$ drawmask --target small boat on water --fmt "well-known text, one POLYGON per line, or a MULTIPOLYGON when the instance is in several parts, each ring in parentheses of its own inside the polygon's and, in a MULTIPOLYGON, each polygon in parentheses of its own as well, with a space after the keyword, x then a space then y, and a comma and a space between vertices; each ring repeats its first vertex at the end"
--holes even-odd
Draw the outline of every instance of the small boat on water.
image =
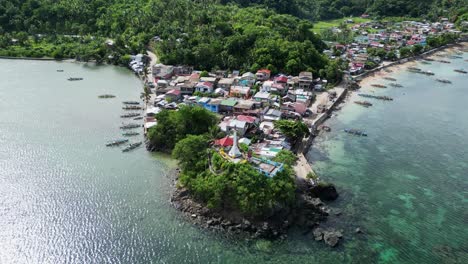
POLYGON ((393 101, 393 98, 386 96, 379 96, 368 94, 359 94, 357 95, 363 97, 367 98, 371 98, 380 100, 389 101, 393 101))
POLYGON ((71 81, 78 81, 83 80, 83 78, 79 77, 70 77, 66 80, 71 81))
POLYGON ((373 105, 373 104, 367 101, 355 101, 353 102, 359 105, 361 105, 365 107, 369 107, 373 105))
POLYGON ((330 132, 331 130, 332 129, 328 126, 324 125, 322 127, 321 125, 321 130, 322 130, 326 132, 330 132))
POLYGON ((141 110, 142 108, 141 106, 133 105, 127 105, 121 108, 124 110, 141 110))
POLYGON ((401 88, 404 86, 398 83, 390 83, 389 85, 396 88, 401 88))
POLYGON ((99 95, 98 98, 103 99, 114 98, 117 96, 109 94, 105 94, 103 95, 99 95))
POLYGON ((381 88, 387 88, 387 86, 380 84, 371 84, 372 87, 381 88))
POLYGON ((442 60, 438 60, 438 62, 443 63, 450 64, 451 62, 450 61, 442 60))
POLYGON ((344 129, 344 133, 345 131, 346 133, 358 136, 367 136, 367 133, 364 132, 359 130, 353 129, 344 129))
POLYGON ((126 124, 121 126, 120 128, 123 129, 131 129, 141 127, 141 125, 140 124, 136 124, 132 123, 133 124, 126 124))
POLYGON ((140 105, 140 102, 136 101, 124 101, 121 103, 128 105, 140 105))
POLYGON ((414 72, 418 72, 422 71, 422 69, 415 67, 411 66, 407 68, 409 72, 410 71, 414 72))
POLYGON ((58 69, 57 72, 64 72, 64 70, 60 69, 58 69))
POLYGON ((425 61, 429 62, 436 61, 434 59, 430 58, 426 58, 422 60, 425 61))
POLYGON ((391 81, 397 81, 397 79, 390 77, 383 77, 383 79, 391 81))
POLYGON ((463 69, 454 69, 455 72, 461 73, 465 74, 468 73, 468 71, 467 71, 463 69))
POLYGON ((461 59, 464 57, 457 55, 452 55, 447 58, 454 59, 461 59))
POLYGON ((117 146, 125 143, 128 142, 128 139, 118 139, 116 140, 111 141, 107 143, 106 142, 106 146, 117 146))
POLYGON ((431 71, 422 71, 419 73, 426 75, 432 76, 436 74, 431 71))
POLYGON ((121 151, 123 152, 128 152, 140 146, 141 144, 142 146, 142 142, 136 142, 138 143, 133 143, 128 146, 121 151))
POLYGON ((136 117, 140 116, 140 113, 130 113, 122 115, 119 117, 124 118, 129 118, 136 117))
POLYGON ((444 79, 436 79, 436 81, 447 84, 451 84, 452 82, 450 80, 444 79))
POLYGON ((421 61, 422 64, 428 65, 433 64, 431 62, 427 61, 421 61))
POLYGON ((128 132, 126 133, 121 134, 124 136, 136 136, 140 134, 141 133, 135 132, 128 132))
POLYGON ((140 116, 137 117, 133 118, 133 120, 141 120, 144 118, 140 116))

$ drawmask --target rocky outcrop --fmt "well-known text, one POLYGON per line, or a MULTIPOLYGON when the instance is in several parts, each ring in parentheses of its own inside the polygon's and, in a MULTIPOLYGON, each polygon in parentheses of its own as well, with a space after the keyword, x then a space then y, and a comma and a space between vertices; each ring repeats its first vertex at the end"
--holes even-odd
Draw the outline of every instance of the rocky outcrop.
POLYGON ((321 228, 317 228, 313 230, 313 235, 315 240, 318 241, 323 241, 328 245, 332 247, 334 247, 338 245, 339 241, 343 236, 341 231, 339 231, 332 229, 325 230, 321 228))
POLYGON ((179 188, 172 193, 171 202, 175 208, 184 213, 186 219, 199 226, 238 235, 246 235, 252 238, 275 239, 285 239, 287 231, 293 225, 302 227, 310 230, 318 226, 321 222, 325 220, 330 210, 319 198, 314 198, 304 194, 298 195, 297 203, 291 208, 278 208, 267 215, 260 218, 249 217, 234 213, 230 210, 213 210, 209 209, 192 197, 187 189, 179 188))
POLYGON ((325 183, 320 183, 310 188, 310 193, 313 197, 317 197, 325 201, 331 201, 336 200, 339 196, 335 187, 333 184, 325 183))

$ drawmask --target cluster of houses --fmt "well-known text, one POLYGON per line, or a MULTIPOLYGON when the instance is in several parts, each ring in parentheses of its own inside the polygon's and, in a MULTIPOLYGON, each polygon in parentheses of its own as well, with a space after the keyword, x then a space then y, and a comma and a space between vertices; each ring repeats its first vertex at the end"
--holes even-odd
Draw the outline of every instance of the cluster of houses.
MULTIPOLYGON (((395 51, 396 56, 399 57, 399 49, 406 46, 420 45, 427 46, 426 40, 428 36, 435 36, 446 33, 454 33, 458 34, 462 32, 457 30, 454 24, 449 22, 448 18, 441 18, 439 22, 432 23, 426 22, 409 21, 397 22, 379 22, 375 21, 356 24, 350 28, 355 36, 352 43, 332 43, 333 49, 339 52, 343 58, 349 60, 349 71, 351 75, 356 75, 363 72, 366 62, 371 61, 378 65, 381 61, 381 58, 377 56, 370 56, 367 52, 367 48, 381 48, 387 51, 395 51)), ((337 54, 331 50, 323 52, 331 57, 337 54)), ((338 33, 341 29, 335 28, 333 30, 338 33)))
POLYGON ((221 116, 220 130, 226 133, 226 137, 215 141, 215 147, 229 149, 233 147, 233 130, 240 138, 239 143, 249 145, 251 151, 260 157, 270 161, 281 149, 290 149, 291 145, 281 133, 275 129, 274 121, 282 119, 289 119, 300 120, 305 117, 313 116, 311 105, 317 93, 322 93, 328 81, 318 78, 314 79, 312 72, 302 72, 297 76, 289 76, 281 74, 273 76, 270 70, 262 69, 254 73, 250 72, 241 73, 237 71, 230 73, 223 71, 210 73, 195 71, 190 66, 174 66, 159 64, 152 66, 152 77, 147 83, 151 90, 149 106, 146 110, 145 125, 147 129, 157 124, 154 116, 163 109, 177 110, 181 105, 197 105, 221 116))

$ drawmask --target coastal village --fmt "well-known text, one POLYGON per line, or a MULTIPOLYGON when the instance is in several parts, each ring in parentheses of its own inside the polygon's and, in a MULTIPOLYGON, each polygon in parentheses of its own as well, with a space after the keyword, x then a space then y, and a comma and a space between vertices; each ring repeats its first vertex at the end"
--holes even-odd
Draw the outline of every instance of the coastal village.
MULTIPOLYGON (((333 88, 334 84, 329 84, 327 80, 314 76, 312 72, 303 71, 297 77, 285 74, 273 74, 269 69, 261 69, 255 72, 226 71, 220 70, 212 72, 198 71, 189 66, 155 64, 156 59, 154 53, 146 75, 144 74, 148 60, 143 54, 133 56, 129 66, 145 80, 146 94, 146 104, 144 120, 145 133, 158 122, 154 116, 164 109, 175 110, 182 105, 198 105, 220 116, 219 128, 227 135, 215 141, 213 146, 227 159, 234 162, 251 162, 264 176, 273 177, 283 166, 271 161, 282 149, 291 150, 298 154, 299 160, 294 168, 297 177, 314 184, 313 171, 302 153, 306 153, 314 136, 320 131, 326 131, 331 128, 322 125, 333 109, 346 95, 348 88, 357 88, 355 80, 372 72, 372 68, 381 68, 394 63, 377 56, 372 56, 367 52, 376 48, 395 53, 394 61, 401 57, 400 50, 406 47, 412 47, 416 45, 427 46, 426 37, 440 35, 448 33, 461 34, 448 19, 442 18, 440 22, 430 23, 407 21, 397 23, 367 22, 352 25, 351 30, 357 35, 351 44, 329 43, 331 49, 323 52, 332 59, 342 59, 348 62, 349 69, 345 74, 343 82, 333 88), (311 135, 302 142, 295 145, 291 142, 275 127, 274 122, 282 119, 301 120, 308 126, 311 135), (248 155, 242 155, 238 148, 241 144, 248 148, 248 155), (369 61, 376 65, 369 69, 369 61)), ((365 132, 353 129, 349 129, 344 132, 359 136, 366 136, 365 132)), ((364 94, 360 96, 386 100, 393 99, 364 94)), ((371 106, 369 102, 357 101, 364 106, 371 106)), ((376 87, 385 88, 382 84, 372 84, 376 87)), ((400 83, 391 83, 396 87, 401 87, 400 83)), ((333 31, 340 32, 339 28, 332 28, 333 31)), ((351 19, 346 23, 355 23, 351 19)))

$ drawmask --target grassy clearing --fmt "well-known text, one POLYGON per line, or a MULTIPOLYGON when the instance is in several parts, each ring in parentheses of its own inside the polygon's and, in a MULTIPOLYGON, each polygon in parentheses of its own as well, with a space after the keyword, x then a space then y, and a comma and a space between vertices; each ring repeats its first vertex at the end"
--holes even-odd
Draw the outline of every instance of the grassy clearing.
POLYGON ((352 26, 353 25, 357 24, 371 21, 371 19, 367 19, 358 17, 347 17, 345 18, 344 18, 332 20, 318 21, 318 22, 314 24, 313 32, 318 33, 325 29, 333 27, 337 27, 348 19, 352 19, 354 22, 354 24, 347 24, 352 26))

